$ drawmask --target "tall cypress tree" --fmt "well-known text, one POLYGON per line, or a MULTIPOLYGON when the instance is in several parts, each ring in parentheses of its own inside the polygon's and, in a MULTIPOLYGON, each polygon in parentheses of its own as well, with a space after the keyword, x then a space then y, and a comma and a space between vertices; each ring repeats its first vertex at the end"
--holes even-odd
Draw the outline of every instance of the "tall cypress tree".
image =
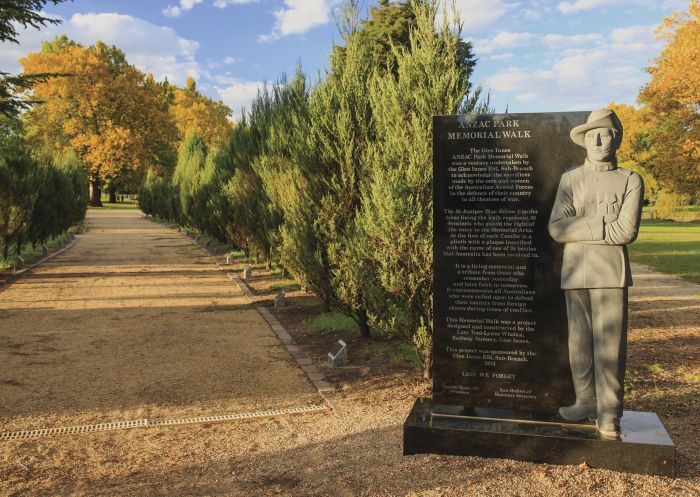
POLYGON ((348 274, 345 278, 357 281, 372 293, 372 318, 379 329, 397 332, 411 340, 423 362, 425 375, 429 375, 431 366, 432 328, 432 116, 457 113, 463 108, 468 95, 470 66, 459 56, 461 27, 444 16, 436 31, 437 3, 429 0, 414 2, 416 25, 410 35, 410 48, 395 47, 396 78, 375 77, 372 81, 370 94, 376 135, 366 156, 372 172, 362 194, 362 206, 355 225, 351 231, 355 236, 345 269, 348 274), (361 276, 351 276, 358 267, 361 272, 361 276))

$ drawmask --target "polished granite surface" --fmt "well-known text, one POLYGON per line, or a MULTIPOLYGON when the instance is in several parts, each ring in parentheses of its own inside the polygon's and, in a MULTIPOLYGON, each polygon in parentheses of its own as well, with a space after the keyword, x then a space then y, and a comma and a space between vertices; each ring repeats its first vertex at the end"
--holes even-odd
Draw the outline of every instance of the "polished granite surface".
POLYGON ((626 411, 621 421, 621 441, 600 440, 593 424, 573 424, 562 422, 554 415, 531 415, 502 410, 482 409, 466 409, 462 407, 436 405, 429 399, 418 399, 404 426, 404 454, 436 453, 443 454, 503 458, 550 464, 578 464, 585 463, 592 467, 635 473, 671 476, 675 475, 675 446, 655 413, 626 411), (503 416, 492 418, 486 415, 503 416))

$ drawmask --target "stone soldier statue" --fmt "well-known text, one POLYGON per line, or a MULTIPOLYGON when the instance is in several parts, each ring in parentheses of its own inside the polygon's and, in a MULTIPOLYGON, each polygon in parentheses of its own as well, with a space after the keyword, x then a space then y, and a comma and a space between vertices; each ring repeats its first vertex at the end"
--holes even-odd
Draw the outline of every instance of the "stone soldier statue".
POLYGON ((584 164, 563 174, 549 222, 549 233, 555 241, 565 244, 560 287, 565 291, 568 320, 568 334, 569 356, 576 396, 575 405, 560 408, 559 413, 567 422, 593 418, 602 439, 620 439, 620 419, 623 413, 623 396, 627 333, 627 288, 632 282, 626 245, 634 241, 638 233, 643 197, 643 180, 639 174, 617 167, 615 153, 621 142, 623 129, 614 111, 603 109, 591 112, 586 123, 571 130, 572 141, 588 150, 584 164))

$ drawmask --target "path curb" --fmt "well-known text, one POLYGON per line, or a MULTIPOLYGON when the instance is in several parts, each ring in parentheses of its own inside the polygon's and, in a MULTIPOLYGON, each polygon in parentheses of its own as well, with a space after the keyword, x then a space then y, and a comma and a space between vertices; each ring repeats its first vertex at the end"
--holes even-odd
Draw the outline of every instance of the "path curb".
POLYGON ((9 274, 5 277, 0 280, 0 286, 10 283, 22 276, 27 272, 33 269, 47 261, 61 254, 71 248, 77 243, 77 239, 73 237, 73 239, 70 243, 59 250, 22 269, 9 274))
MULTIPOLYGON (((325 378, 323 374, 313 363, 313 362, 297 344, 289 333, 274 315, 270 311, 267 307, 257 305, 255 308, 262 316, 276 335, 280 341, 307 376, 310 381, 318 391, 327 401, 334 396, 335 390, 325 378)), ((248 299, 252 301, 252 299, 255 295, 245 281, 229 271, 221 264, 217 264, 220 269, 235 283, 248 299)))

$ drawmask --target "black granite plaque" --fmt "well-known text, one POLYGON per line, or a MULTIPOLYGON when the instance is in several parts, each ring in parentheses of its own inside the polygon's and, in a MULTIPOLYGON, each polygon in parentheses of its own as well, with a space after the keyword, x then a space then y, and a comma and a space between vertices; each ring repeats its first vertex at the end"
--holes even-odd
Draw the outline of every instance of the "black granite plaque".
POLYGON ((476 115, 434 117, 434 369, 433 398, 436 403, 485 408, 502 408, 525 412, 554 413, 559 407, 574 402, 567 346, 567 322, 564 295, 560 288, 562 248, 551 239, 547 231, 548 220, 562 173, 583 163, 586 151, 569 140, 570 129, 586 121, 588 112, 476 115))
POLYGON ((569 140, 569 131, 587 119, 588 112, 567 113, 447 116, 434 118, 434 278, 433 399, 418 399, 404 426, 404 454, 432 453, 497 457, 558 464, 588 464, 594 467, 668 476, 675 473, 675 446, 654 413, 625 412, 621 422, 621 441, 602 440, 593 422, 565 423, 557 409, 575 402, 567 346, 568 331, 564 292, 559 288, 563 250, 548 234, 547 226, 561 176, 567 170, 583 164, 586 151, 569 140))

